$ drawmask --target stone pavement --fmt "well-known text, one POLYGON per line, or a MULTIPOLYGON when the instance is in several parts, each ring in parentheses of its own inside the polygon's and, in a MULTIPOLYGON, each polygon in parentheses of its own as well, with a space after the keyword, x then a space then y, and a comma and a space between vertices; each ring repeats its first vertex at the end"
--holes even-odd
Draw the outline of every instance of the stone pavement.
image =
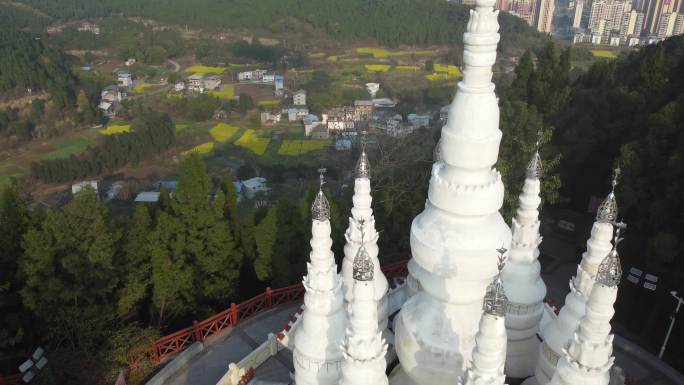
MULTIPOLYGON (((267 311, 239 324, 234 328, 211 338, 205 341, 205 349, 170 381, 164 385, 215 385, 227 371, 229 362, 238 362, 267 339, 269 333, 276 333, 280 331, 299 305, 291 305, 267 311)), ((256 371, 257 378, 286 380, 292 370, 291 352, 285 349, 276 356, 270 359, 256 371)))

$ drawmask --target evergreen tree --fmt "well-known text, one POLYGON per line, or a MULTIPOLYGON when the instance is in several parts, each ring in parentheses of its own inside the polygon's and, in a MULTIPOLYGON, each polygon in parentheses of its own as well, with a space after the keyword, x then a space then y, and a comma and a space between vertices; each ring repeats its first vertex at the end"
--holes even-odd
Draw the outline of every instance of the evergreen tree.
POLYGON ((24 329, 26 315, 21 303, 19 292, 21 285, 21 279, 18 275, 18 263, 22 260, 23 253, 21 242, 24 233, 29 226, 30 218, 25 202, 19 196, 13 186, 8 186, 0 191, 0 299, 0 349, 7 350, 18 345, 27 333, 24 329))
POLYGON ((151 228, 151 219, 146 205, 138 205, 127 227, 118 266, 119 274, 122 279, 123 286, 120 292, 117 305, 119 316, 123 317, 133 315, 143 300, 147 297, 151 282, 151 264, 148 239, 151 228))
POLYGON ((96 193, 89 189, 79 194, 62 209, 49 211, 40 225, 30 228, 24 237, 25 257, 21 263, 21 271, 26 281, 21 292, 23 302, 40 320, 49 341, 68 341, 73 348, 83 351, 95 351, 101 338, 106 335, 114 314, 113 299, 118 282, 113 261, 115 244, 120 236, 108 226, 105 208, 97 202, 96 193))
POLYGON ((272 267, 272 262, 277 236, 278 214, 276 207, 270 207, 267 214, 255 228, 254 236, 257 252, 257 257, 254 262, 254 269, 257 276, 261 281, 269 281, 272 277, 273 268, 272 267))

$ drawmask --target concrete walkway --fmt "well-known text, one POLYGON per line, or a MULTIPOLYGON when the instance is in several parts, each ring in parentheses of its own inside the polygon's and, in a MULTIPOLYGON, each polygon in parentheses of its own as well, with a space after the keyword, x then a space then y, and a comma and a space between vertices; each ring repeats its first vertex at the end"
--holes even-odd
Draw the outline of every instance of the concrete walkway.
MULTIPOLYGON (((205 348, 200 354, 193 358, 187 366, 176 374, 171 381, 167 381, 165 385, 215 385, 218 381, 227 371, 230 362, 238 362, 267 339, 268 333, 276 333, 280 331, 299 305, 291 305, 267 311, 239 324, 237 327, 215 336, 205 341, 205 348)), ((291 355, 290 350, 283 350, 276 356, 270 359, 256 371, 258 378, 269 379, 287 379, 292 368, 291 355)))

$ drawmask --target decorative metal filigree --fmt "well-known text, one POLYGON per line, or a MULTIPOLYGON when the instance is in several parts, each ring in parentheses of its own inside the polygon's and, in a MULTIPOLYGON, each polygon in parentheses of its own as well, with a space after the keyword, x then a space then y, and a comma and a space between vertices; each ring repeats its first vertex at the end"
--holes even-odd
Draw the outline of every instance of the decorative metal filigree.
POLYGON ((372 281, 374 278, 374 265, 370 256, 365 247, 363 226, 365 222, 364 220, 359 220, 359 228, 361 232, 361 246, 358 250, 353 262, 353 279, 357 281, 372 281))
POLYGON ((363 178, 370 179, 371 174, 371 170, 370 165, 366 151, 366 131, 363 130, 361 140, 361 154, 357 162, 356 167, 356 178, 363 178))
POLYGON ((528 165, 526 172, 527 178, 533 179, 537 179, 541 178, 543 171, 542 166, 542 162, 540 157, 539 150, 541 143, 543 134, 540 130, 538 133, 538 139, 536 143, 536 149, 534 154, 531 160, 528 165))
POLYGON ((620 168, 618 167, 614 170, 612 184, 612 189, 610 193, 601 204, 598 209, 596 218, 597 222, 604 223, 615 223, 618 215, 618 206, 616 201, 615 192, 615 187, 617 186, 620 173, 620 168))
POLYGON ((597 271, 596 282, 605 286, 612 287, 616 286, 620 283, 622 276, 622 269, 617 248, 618 244, 624 239, 620 235, 622 229, 626 228, 626 224, 622 222, 615 224, 616 228, 614 244, 613 248, 600 264, 597 271))
POLYGON ((330 205, 322 190, 322 188, 325 182, 324 175, 326 169, 321 167, 318 171, 320 175, 320 183, 319 190, 313 203, 311 208, 312 218, 318 221, 325 221, 330 219, 330 205))
POLYGON ((493 282, 488 285, 486 291, 483 304, 483 309, 485 313, 496 316, 503 317, 505 316, 508 303, 508 299, 506 296, 501 277, 502 271, 505 265, 506 257, 504 256, 507 251, 503 246, 496 251, 499 253, 497 265, 499 271, 493 282))

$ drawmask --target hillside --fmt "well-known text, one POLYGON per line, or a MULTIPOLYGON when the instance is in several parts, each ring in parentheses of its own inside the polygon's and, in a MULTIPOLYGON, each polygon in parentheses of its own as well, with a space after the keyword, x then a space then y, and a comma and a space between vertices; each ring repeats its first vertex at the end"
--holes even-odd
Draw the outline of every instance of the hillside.
MULTIPOLYGON (((26 4, 59 19, 77 19, 109 16, 115 14, 144 17, 162 22, 206 28, 258 28, 274 33, 296 32, 312 26, 339 40, 374 39, 385 45, 394 46, 401 44, 422 45, 433 45, 460 42, 467 21, 468 7, 450 4, 442 0, 396 0, 378 1, 356 0, 262 0, 257 2, 245 0, 199 0, 191 2, 180 0, 143 1, 137 0, 107 0, 95 2, 87 0, 21 0, 26 4)), ((511 47, 527 47, 543 38, 520 19, 507 14, 501 13, 500 20, 503 40, 501 46, 504 51, 511 47)))

